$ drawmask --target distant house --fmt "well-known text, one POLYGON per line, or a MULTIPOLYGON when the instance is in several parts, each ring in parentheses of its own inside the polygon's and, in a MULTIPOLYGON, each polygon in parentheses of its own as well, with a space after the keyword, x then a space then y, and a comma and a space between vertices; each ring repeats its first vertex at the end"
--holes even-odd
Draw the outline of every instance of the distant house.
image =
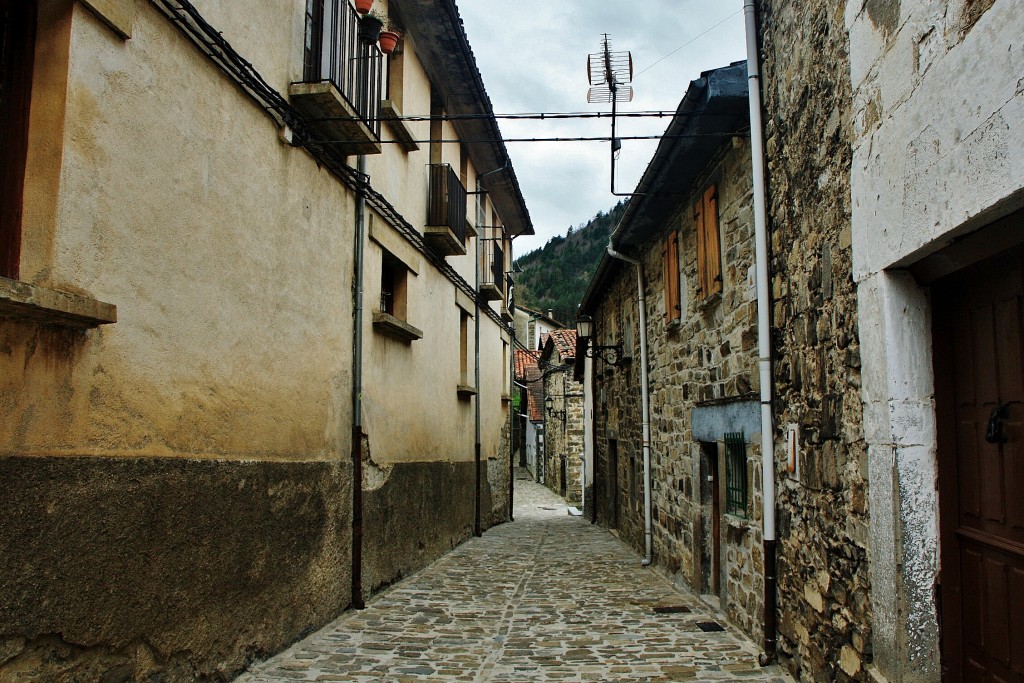
POLYGON ((541 436, 543 432, 543 414, 542 410, 543 390, 538 363, 540 354, 538 351, 515 349, 515 371, 516 391, 514 402, 516 409, 516 432, 513 438, 514 449, 513 459, 519 466, 527 468, 531 473, 536 474, 537 455, 541 444, 541 436))
POLYGON ((564 497, 570 506, 581 506, 583 497, 582 484, 584 479, 583 468, 583 394, 578 384, 573 381, 572 373, 576 352, 576 330, 555 330, 548 335, 539 362, 543 377, 543 411, 545 440, 540 469, 542 482, 552 490, 564 497))
POLYGON ((516 338, 531 350, 541 351, 547 336, 551 331, 558 329, 564 329, 565 325, 554 319, 550 310, 547 314, 516 304, 514 312, 514 321, 516 338))

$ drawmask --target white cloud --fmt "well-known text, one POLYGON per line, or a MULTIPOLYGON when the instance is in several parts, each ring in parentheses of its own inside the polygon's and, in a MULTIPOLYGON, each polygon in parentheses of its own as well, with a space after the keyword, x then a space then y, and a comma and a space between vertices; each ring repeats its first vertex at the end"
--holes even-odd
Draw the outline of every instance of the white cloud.
MULTIPOLYGON (((689 83, 703 72, 745 58, 741 0, 724 3, 711 0, 649 0, 643 3, 615 3, 602 0, 563 0, 557 4, 540 0, 457 0, 486 87, 496 113, 584 111, 610 112, 610 105, 587 104, 587 55, 599 51, 603 32, 610 35, 613 51, 631 51, 634 64, 634 102, 619 106, 622 111, 675 110, 689 83), (725 23, 700 38, 701 33, 726 19, 725 23), (664 61, 654 64, 690 41, 664 61)), ((605 142, 509 143, 508 148, 538 235, 516 239, 515 251, 520 255, 543 245, 549 238, 586 221, 599 211, 608 211, 619 199, 610 193, 609 143, 605 142)), ((561 121, 498 121, 505 138, 609 136, 609 119, 561 121)), ((629 192, 634 188, 652 156, 656 141, 624 141, 617 169, 616 191, 629 192)), ((618 135, 661 135, 669 121, 665 119, 620 119, 618 135)))

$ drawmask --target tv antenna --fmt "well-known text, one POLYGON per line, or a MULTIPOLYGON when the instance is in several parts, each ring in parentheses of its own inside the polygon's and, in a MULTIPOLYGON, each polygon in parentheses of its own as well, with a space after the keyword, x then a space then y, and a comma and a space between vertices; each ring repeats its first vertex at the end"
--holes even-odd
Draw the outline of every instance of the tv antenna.
POLYGON ((617 102, 631 102, 633 98, 633 88, 630 84, 633 77, 633 64, 630 51, 612 52, 609 34, 605 33, 602 38, 600 51, 589 55, 587 68, 590 87, 587 98, 588 103, 612 103, 611 166, 611 193, 615 196, 632 196, 632 193, 616 193, 615 188, 615 171, 616 161, 622 145, 621 141, 616 135, 617 102))

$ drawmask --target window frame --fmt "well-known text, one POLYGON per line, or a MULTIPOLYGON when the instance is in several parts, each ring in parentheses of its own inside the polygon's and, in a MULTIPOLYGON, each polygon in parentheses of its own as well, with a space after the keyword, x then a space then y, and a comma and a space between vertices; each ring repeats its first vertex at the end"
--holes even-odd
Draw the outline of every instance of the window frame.
POLYGON ((23 208, 25 179, 28 154, 29 126, 35 53, 37 14, 37 3, 33 0, 1 0, 0 12, 3 16, 0 39, 0 78, 2 82, 0 93, 11 93, 10 97, 0 97, 0 150, 4 151, 0 164, 0 258, 0 276, 15 280, 20 278, 23 208))
POLYGON ((680 277, 678 247, 679 235, 676 230, 672 230, 666 238, 663 248, 664 298, 665 308, 664 317, 667 324, 671 324, 681 319, 682 314, 680 288, 680 277))
POLYGON ((749 479, 747 469, 747 461, 746 444, 743 432, 730 432, 723 435, 725 458, 726 482, 726 498, 725 513, 736 517, 747 518, 747 505, 749 498, 749 479))

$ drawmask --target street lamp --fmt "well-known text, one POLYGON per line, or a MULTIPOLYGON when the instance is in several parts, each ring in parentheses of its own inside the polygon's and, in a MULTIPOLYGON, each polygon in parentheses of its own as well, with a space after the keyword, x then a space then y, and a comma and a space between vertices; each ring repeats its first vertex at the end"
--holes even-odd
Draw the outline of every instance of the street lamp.
POLYGON ((566 410, 553 410, 554 401, 550 395, 545 398, 545 407, 548 415, 554 418, 559 418, 564 421, 566 418, 566 410))
POLYGON ((584 355, 591 358, 599 359, 614 367, 618 367, 623 358, 623 348, 621 343, 616 345, 604 345, 590 344, 594 329, 594 323, 591 317, 587 315, 580 315, 576 321, 577 336, 584 344, 585 348, 584 355))

